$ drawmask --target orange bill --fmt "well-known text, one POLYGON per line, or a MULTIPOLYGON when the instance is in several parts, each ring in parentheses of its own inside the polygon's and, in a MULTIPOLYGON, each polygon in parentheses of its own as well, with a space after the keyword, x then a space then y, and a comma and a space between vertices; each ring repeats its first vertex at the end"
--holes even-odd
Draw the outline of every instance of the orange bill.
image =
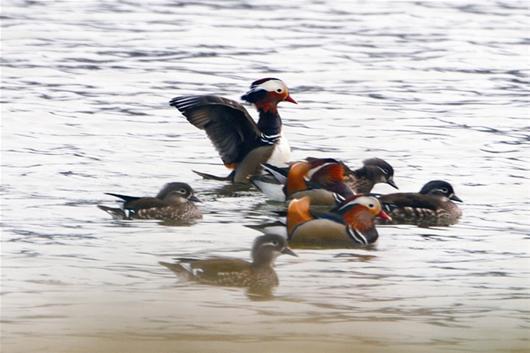
POLYGON ((382 210, 381 210, 377 216, 378 217, 385 220, 390 221, 392 221, 392 219, 387 213, 382 210))

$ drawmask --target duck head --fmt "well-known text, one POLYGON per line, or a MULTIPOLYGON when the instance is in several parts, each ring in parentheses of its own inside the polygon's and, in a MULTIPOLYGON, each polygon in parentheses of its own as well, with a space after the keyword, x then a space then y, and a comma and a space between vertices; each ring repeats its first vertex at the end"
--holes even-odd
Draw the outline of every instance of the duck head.
POLYGON ((310 164, 311 168, 307 175, 310 180, 316 182, 323 184, 344 181, 346 178, 352 171, 342 162, 332 158, 317 158, 309 157, 305 160, 310 164))
POLYGON ((356 216, 359 212, 367 210, 371 217, 371 218, 378 217, 385 220, 391 220, 391 217, 387 213, 383 211, 382 206, 378 199, 372 196, 356 195, 347 199, 340 205, 335 208, 334 211, 339 214, 342 215, 344 220, 349 224, 356 220, 356 216))
POLYGON ((455 193, 453 188, 451 184, 445 181, 439 180, 432 180, 425 184, 420 191, 420 194, 433 195, 441 196, 449 198, 451 200, 459 202, 463 202, 455 193))
POLYGON ((371 196, 356 195, 344 201, 335 211, 341 215, 347 226, 348 233, 355 242, 365 245, 373 243, 378 239, 378 233, 375 225, 374 218, 377 217, 387 220, 391 220, 390 216, 382 210, 382 206, 377 198, 371 196))
POLYGON ((394 188, 399 189, 394 181, 394 168, 389 164, 383 160, 379 158, 371 158, 363 161, 363 167, 359 169, 353 171, 349 173, 355 178, 361 178, 367 181, 370 185, 368 190, 360 191, 358 192, 369 192, 375 184, 380 183, 386 183, 394 188))
POLYGON ((343 162, 330 158, 320 159, 309 157, 305 160, 310 163, 311 167, 307 174, 307 178, 309 179, 309 184, 313 184, 317 187, 322 187, 328 190, 336 193, 344 197, 348 197, 353 195, 353 192, 349 186, 344 183, 348 176, 352 172, 343 162))
POLYGON ((294 193, 308 189, 308 186, 305 177, 312 167, 311 163, 304 161, 299 161, 301 162, 296 162, 290 166, 287 177, 287 181, 284 187, 284 191, 285 195, 289 196, 294 193))
POLYGON ((393 179, 394 173, 393 167, 388 163, 382 159, 378 158, 373 158, 362 161, 366 170, 368 177, 376 183, 386 183, 396 189, 398 188, 393 179))
POLYGON ((275 234, 266 234, 256 238, 251 253, 254 264, 268 264, 272 266, 275 259, 279 256, 283 254, 294 256, 299 256, 291 250, 288 246, 287 240, 283 237, 279 235, 275 234))
POLYGON ((254 104, 258 110, 267 112, 268 111, 275 111, 278 103, 283 101, 287 101, 296 104, 298 103, 289 95, 288 88, 283 81, 276 78, 265 78, 252 82, 250 90, 241 97, 243 100, 254 104))
POLYGON ((171 203, 184 203, 190 201, 201 202, 201 200, 194 195, 194 191, 188 184, 179 182, 172 182, 165 185, 156 196, 158 198, 167 201, 171 203))

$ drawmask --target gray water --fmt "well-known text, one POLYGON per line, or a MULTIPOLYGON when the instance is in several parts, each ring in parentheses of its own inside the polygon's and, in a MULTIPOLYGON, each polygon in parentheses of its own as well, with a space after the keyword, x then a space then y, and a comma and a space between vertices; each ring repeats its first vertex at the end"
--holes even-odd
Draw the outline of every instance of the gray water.
MULTIPOLYGON (((529 352, 530 271, 529 252, 529 124, 528 9, 525 1, 313 1, 112 1, 2 1, 2 244, 1 352, 529 352), (259 232, 245 226, 274 221, 279 205, 267 201, 258 191, 231 191, 218 182, 200 180, 190 169, 219 174, 227 173, 206 137, 167 105, 170 98, 180 95, 212 93, 238 99, 252 81, 269 75, 285 80, 298 104, 281 103, 280 110, 295 159, 310 155, 337 157, 358 168, 364 158, 382 157, 395 167, 397 183, 403 191, 415 191, 432 178, 449 180, 464 201, 462 222, 450 228, 380 227, 380 241, 374 249, 299 251, 299 258, 280 257, 276 265, 281 284, 269 300, 255 300, 243 291, 183 282, 157 263, 184 256, 228 256, 248 259, 250 245, 259 232), (203 200, 204 221, 190 227, 166 227, 154 221, 116 222, 95 207, 97 203, 114 204, 105 192, 152 196, 168 181, 190 182, 203 200)), ((377 185, 375 192, 391 192, 389 185, 377 185)))

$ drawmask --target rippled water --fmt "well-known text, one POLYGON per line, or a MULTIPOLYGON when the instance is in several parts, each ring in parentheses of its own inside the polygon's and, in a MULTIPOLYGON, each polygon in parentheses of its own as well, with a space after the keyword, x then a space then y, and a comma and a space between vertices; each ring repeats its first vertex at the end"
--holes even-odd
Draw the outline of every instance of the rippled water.
MULTIPOLYGON (((2 224, 2 352, 284 352, 444 352, 529 351, 529 140, 528 5, 523 1, 364 1, 327 3, 320 1, 192 1, 29 1, 2 1, 2 224), (205 135, 187 123, 167 102, 174 96, 197 93, 213 93, 237 99, 254 79, 274 75, 286 81, 299 105, 282 104, 281 111, 295 159, 309 155, 341 157, 354 167, 368 157, 382 157, 394 165, 400 190, 415 191, 430 179, 447 179, 464 201, 462 223, 449 228, 423 229, 407 226, 381 227, 379 244, 371 250, 299 251, 300 258, 279 258, 277 268, 281 283, 272 300, 256 301, 240 289, 227 289, 182 282, 156 262, 174 257, 224 255, 248 259, 251 242, 260 233, 245 226, 274 221, 277 204, 270 203, 257 191, 231 191, 218 182, 200 180, 190 169, 220 174, 226 173, 205 135), (205 221, 191 227, 166 227, 150 221, 115 222, 94 206, 98 203, 113 204, 104 192, 152 195, 168 181, 186 181, 193 185, 204 200, 205 221)), ((379 185, 375 191, 390 192, 388 185, 379 185)))

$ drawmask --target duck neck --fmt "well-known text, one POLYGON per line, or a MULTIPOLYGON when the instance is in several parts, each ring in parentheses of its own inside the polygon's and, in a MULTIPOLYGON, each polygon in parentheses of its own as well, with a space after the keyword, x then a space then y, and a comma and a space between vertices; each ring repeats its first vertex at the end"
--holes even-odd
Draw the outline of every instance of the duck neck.
POLYGON ((281 134, 282 124, 281 118, 277 111, 276 106, 273 107, 269 106, 266 108, 263 106, 258 108, 259 114, 258 127, 262 134, 262 139, 267 140, 266 142, 270 142, 274 143, 279 139, 281 134))
POLYGON ((257 268, 273 268, 273 265, 275 257, 271 255, 268 255, 260 254, 254 258, 252 263, 252 267, 257 268))
POLYGON ((352 188, 354 192, 359 193, 368 193, 371 191, 375 184, 371 179, 365 167, 352 171, 351 184, 352 188))

